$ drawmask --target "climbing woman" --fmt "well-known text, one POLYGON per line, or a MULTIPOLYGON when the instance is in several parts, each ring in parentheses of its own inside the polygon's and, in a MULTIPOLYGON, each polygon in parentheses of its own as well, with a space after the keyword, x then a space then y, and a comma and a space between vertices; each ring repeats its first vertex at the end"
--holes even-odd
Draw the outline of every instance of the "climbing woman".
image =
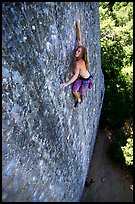
POLYGON ((77 47, 75 50, 75 60, 74 75, 66 82, 61 84, 61 88, 63 89, 68 86, 68 85, 73 83, 73 85, 72 92, 76 100, 75 105, 76 108, 83 100, 86 94, 86 90, 90 88, 91 88, 92 82, 92 77, 89 72, 88 67, 88 62, 87 49, 83 46, 82 45, 82 39, 80 29, 80 21, 78 20, 76 24, 77 28, 77 34, 76 32, 77 42, 77 47))

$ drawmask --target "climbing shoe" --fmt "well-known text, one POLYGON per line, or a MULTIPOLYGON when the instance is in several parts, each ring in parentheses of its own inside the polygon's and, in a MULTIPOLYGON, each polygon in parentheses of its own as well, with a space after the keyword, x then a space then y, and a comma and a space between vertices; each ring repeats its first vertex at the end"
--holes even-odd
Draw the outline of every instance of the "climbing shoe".
POLYGON ((85 97, 81 97, 81 104, 83 102, 85 97))
POLYGON ((77 108, 81 102, 76 101, 74 107, 77 108))

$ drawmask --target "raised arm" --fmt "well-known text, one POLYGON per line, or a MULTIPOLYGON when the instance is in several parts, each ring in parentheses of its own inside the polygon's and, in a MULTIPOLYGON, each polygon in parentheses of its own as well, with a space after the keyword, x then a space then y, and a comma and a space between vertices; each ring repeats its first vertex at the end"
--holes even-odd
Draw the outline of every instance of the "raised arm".
POLYGON ((80 20, 78 20, 76 24, 76 28, 77 28, 76 34, 77 46, 82 45, 82 39, 80 25, 80 20))

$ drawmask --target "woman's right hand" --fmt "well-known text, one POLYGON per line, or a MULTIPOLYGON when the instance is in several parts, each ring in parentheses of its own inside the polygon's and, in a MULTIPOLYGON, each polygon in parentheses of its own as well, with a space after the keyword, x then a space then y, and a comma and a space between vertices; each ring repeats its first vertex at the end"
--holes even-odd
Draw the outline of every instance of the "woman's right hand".
POLYGON ((63 89, 69 85, 67 83, 63 83, 61 84, 60 85, 61 89, 63 89))

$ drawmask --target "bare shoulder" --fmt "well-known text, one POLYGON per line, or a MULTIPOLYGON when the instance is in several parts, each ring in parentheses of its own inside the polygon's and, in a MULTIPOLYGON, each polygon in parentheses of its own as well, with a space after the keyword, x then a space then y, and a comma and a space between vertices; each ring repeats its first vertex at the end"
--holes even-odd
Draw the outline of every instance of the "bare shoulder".
POLYGON ((75 60, 75 65, 81 64, 80 63, 78 59, 76 62, 75 60))
POLYGON ((75 63, 75 68, 79 68, 80 64, 79 60, 78 62, 77 60, 75 63))
POLYGON ((79 60, 75 62, 75 68, 76 68, 80 69, 81 63, 81 61, 79 60))
POLYGON ((82 66, 86 64, 85 63, 84 60, 80 59, 81 60, 76 61, 76 65, 78 66, 82 66))
POLYGON ((76 61, 75 64, 74 71, 76 72, 80 72, 80 65, 78 61, 76 61))

